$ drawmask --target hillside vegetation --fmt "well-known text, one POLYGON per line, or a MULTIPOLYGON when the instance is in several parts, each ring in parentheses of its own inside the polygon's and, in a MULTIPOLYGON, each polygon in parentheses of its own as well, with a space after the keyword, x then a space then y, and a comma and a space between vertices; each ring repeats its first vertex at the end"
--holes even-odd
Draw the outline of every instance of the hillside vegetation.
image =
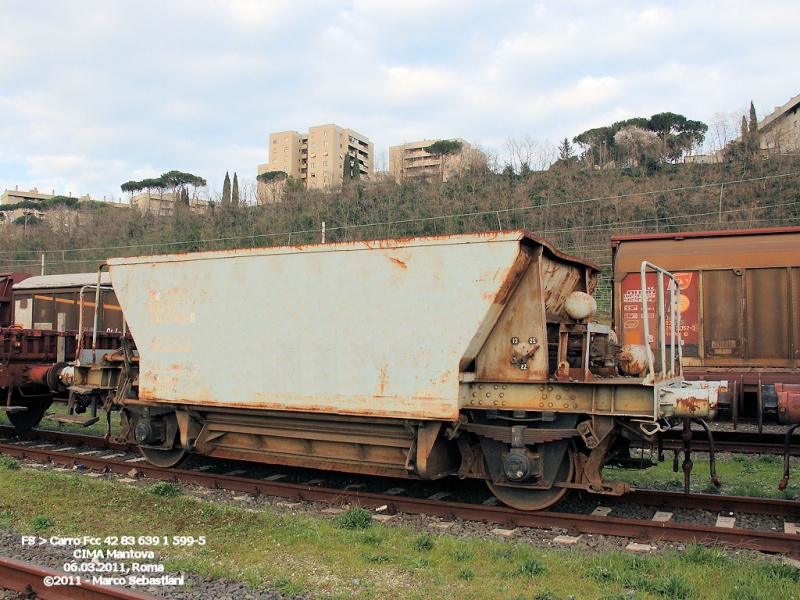
POLYGON ((800 225, 800 156, 784 156, 709 165, 691 164, 662 164, 609 169, 583 168, 580 162, 559 161, 547 171, 497 172, 477 168, 444 181, 375 182, 354 181, 331 193, 286 186, 282 202, 255 206, 215 205, 205 214, 192 213, 183 203, 177 203, 173 214, 162 216, 119 205, 54 203, 45 207, 49 218, 33 224, 17 222, 3 224, 0 240, 0 267, 5 271, 26 271, 38 274, 43 253, 47 274, 92 271, 108 257, 320 242, 322 222, 326 225, 326 242, 518 229, 526 229, 552 242, 560 249, 609 267, 611 235, 800 225))

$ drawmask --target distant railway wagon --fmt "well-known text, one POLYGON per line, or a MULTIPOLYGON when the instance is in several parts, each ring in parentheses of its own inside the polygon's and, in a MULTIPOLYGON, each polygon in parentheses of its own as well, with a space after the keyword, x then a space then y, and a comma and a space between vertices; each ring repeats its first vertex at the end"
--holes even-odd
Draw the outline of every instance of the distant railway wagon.
MULTIPOLYGON (((75 274, 36 276, 28 277, 14 284, 13 293, 14 323, 8 323, 22 329, 49 330, 58 330, 61 318, 63 331, 79 331, 82 325, 87 329, 94 328, 95 297, 98 281, 97 273, 79 273, 75 274)), ((124 326, 122 313, 113 290, 109 274, 103 272, 100 283, 100 291, 101 297, 99 317, 99 326, 104 332, 121 332, 124 326)))
MULTIPOLYGON (((760 422, 766 414, 787 409, 786 421, 795 423, 800 417, 800 227, 624 236, 612 237, 614 324, 623 344, 644 344, 640 267, 642 260, 650 261, 674 273, 681 286, 679 335, 682 342, 684 376, 688 379, 726 379, 731 384, 733 399, 730 409, 734 420, 740 415, 757 416, 760 422)), ((649 275, 648 287, 651 291, 655 280, 649 275)))
MULTIPOLYGON (((98 281, 97 273, 41 276, 32 276, 22 273, 0 274, 0 391, 5 397, 3 408, 14 426, 25 430, 38 424, 55 398, 70 401, 72 412, 84 413, 87 408, 71 388, 74 365, 93 363, 103 356, 119 349, 124 327, 124 321, 107 273, 102 274, 99 298, 95 297, 98 281)), ((97 421, 95 404, 90 417, 97 421)), ((75 417, 57 417, 61 420, 74 420, 75 417)))

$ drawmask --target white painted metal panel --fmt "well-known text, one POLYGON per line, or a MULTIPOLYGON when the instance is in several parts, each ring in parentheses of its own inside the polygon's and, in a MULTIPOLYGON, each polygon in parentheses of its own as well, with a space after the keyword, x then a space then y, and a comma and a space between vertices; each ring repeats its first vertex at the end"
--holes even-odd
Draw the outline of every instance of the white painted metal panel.
POLYGON ((494 300, 520 250, 521 232, 256 249, 108 260, 113 285, 141 354, 139 398, 171 402, 246 408, 332 412, 342 414, 431 419, 455 419, 459 411, 459 361, 476 335, 487 335, 481 328, 494 300))

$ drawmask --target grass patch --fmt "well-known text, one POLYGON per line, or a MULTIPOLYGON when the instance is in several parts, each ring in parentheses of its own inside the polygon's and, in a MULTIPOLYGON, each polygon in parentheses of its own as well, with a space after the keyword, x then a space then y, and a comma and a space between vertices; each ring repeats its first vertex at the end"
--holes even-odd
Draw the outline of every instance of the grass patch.
POLYGON ((458 570, 458 578, 466 581, 470 581, 474 578, 476 574, 475 570, 469 567, 463 567, 458 570))
POLYGON ((378 531, 373 528, 368 528, 363 534, 360 539, 360 542, 365 545, 372 547, 376 547, 380 546, 383 542, 383 537, 378 531))
POLYGON ((419 552, 425 552, 429 551, 433 549, 435 545, 435 541, 432 535, 426 534, 422 534, 415 539, 413 544, 415 549, 419 552))
POLYGON ((143 490, 143 495, 147 495, 161 497, 175 497, 181 495, 181 490, 176 486, 173 483, 161 481, 156 483, 144 491, 143 490))
POLYGON ((20 464, 17 460, 10 456, 6 455, 2 455, 0 458, 0 468, 4 468, 10 470, 18 470, 21 468, 20 464))
POLYGON ((691 564, 704 565, 719 567, 726 565, 729 561, 728 556, 721 550, 717 548, 708 548, 693 542, 684 552, 682 556, 684 561, 691 564))
POLYGON ((245 582, 254 589, 271 589, 284 594, 346 600, 456 598, 460 600, 497 599, 570 598, 769 598, 779 600, 799 600, 797 569, 761 561, 755 554, 728 555, 716 549, 690 545, 685 552, 644 558, 617 552, 595 555, 576 550, 535 549, 523 541, 488 541, 418 533, 402 527, 384 527, 372 523, 368 510, 352 509, 333 520, 310 517, 275 508, 252 511, 238 506, 210 503, 184 494, 152 493, 157 487, 140 488, 90 479, 84 475, 41 472, 24 468, 14 471, 0 468, 0 528, 21 533, 47 531, 47 535, 94 536, 206 536, 206 546, 159 546, 158 553, 168 570, 182 570, 201 576, 222 577, 245 582))
POLYGON ((349 530, 363 530, 372 526, 372 517, 368 510, 361 507, 352 507, 346 512, 336 517, 334 521, 339 528, 349 530))
POLYGON ((37 533, 45 531, 54 527, 55 523, 50 517, 43 515, 37 515, 31 519, 31 530, 37 533))
POLYGON ((449 555, 451 559, 455 562, 464 562, 472 559, 474 555, 471 552, 458 548, 451 551, 449 555))
POLYGON ((534 558, 528 558, 521 562, 515 571, 515 575, 524 577, 531 578, 547 573, 548 569, 542 562, 534 558))

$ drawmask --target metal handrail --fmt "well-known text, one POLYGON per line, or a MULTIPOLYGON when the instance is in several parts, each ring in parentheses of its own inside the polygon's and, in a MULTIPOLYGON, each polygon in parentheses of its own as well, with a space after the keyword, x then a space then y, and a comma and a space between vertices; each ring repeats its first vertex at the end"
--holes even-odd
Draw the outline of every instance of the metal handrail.
POLYGON ((648 312, 646 274, 648 269, 656 272, 657 276, 656 284, 658 331, 658 344, 661 351, 661 378, 665 379, 682 375, 682 348, 679 337, 680 325, 680 284, 677 278, 671 273, 647 261, 643 261, 641 265, 642 306, 643 314, 645 344, 648 350, 647 354, 650 371, 650 377, 655 380, 654 358, 650 350, 650 332, 648 312), (666 351, 664 291, 664 276, 671 280, 669 287, 670 295, 670 367, 667 371, 666 351))
MULTIPOLYGON (((98 304, 98 298, 102 296, 102 292, 107 291, 113 291, 112 287, 92 284, 82 286, 79 293, 79 318, 78 335, 79 337, 77 347, 78 356, 75 359, 79 359, 81 348, 83 347, 82 340, 84 336, 84 294, 86 290, 96 290, 94 326, 94 331, 96 332, 98 325, 99 317, 98 304)), ((94 349, 96 342, 96 333, 93 334, 93 363, 95 359, 94 354, 94 349)))

